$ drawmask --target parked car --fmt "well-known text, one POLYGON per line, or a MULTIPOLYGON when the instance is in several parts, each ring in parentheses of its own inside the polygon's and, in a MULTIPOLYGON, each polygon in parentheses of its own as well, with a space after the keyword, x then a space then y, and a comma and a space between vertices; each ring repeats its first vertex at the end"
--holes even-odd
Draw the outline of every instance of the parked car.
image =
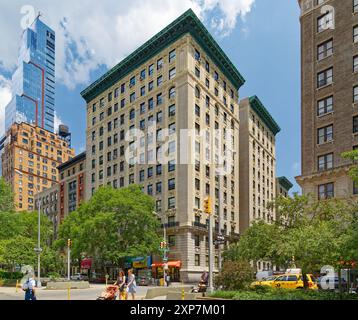
POLYGON ((138 283, 139 286, 149 286, 151 283, 151 279, 150 279, 147 277, 140 277, 138 283))
POLYGON ((251 287, 258 286, 272 286, 272 284, 274 281, 278 276, 277 275, 275 276, 270 276, 254 282, 251 285, 251 287))
POLYGON ((71 276, 71 280, 76 281, 86 281, 88 280, 88 276, 84 274, 77 273, 71 276))
POLYGON ((260 271, 256 273, 256 279, 259 281, 264 279, 265 278, 269 278, 267 277, 273 276, 273 271, 271 270, 269 271, 260 271))
MULTIPOLYGON (((262 281, 257 281, 252 283, 251 286, 263 285, 267 285, 273 287, 273 288, 296 289, 303 289, 304 287, 304 283, 302 278, 302 274, 284 274, 282 275, 269 277, 262 281)), ((307 277, 309 289, 313 290, 317 290, 318 288, 316 281, 312 274, 306 274, 307 277)))
MULTIPOLYGON (((339 277, 337 276, 332 277, 334 276, 329 277, 325 276, 322 276, 317 279, 318 288, 322 290, 326 288, 322 288, 322 280, 326 282, 327 288, 326 290, 339 290, 339 277), (331 289, 329 287, 329 283, 330 281, 334 282, 334 289, 333 288, 331 289), (327 278, 324 278, 325 277, 327 278)), ((343 278, 341 278, 341 285, 343 290, 347 290, 347 281, 343 278)))

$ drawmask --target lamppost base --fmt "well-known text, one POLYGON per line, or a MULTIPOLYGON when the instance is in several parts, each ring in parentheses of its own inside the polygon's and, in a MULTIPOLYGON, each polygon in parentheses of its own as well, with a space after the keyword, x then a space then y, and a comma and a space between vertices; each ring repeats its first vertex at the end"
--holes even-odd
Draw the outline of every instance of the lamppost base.
POLYGON ((37 283, 36 287, 38 288, 42 288, 42 284, 40 280, 38 280, 37 283))

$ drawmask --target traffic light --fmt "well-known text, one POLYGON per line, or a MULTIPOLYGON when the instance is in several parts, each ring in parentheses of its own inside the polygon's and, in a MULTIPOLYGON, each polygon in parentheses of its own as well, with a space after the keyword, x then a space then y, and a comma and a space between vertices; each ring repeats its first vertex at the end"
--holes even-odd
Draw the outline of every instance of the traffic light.
POLYGON ((211 215, 212 212, 211 199, 209 196, 208 198, 204 200, 204 212, 209 215, 211 215))
POLYGON ((68 242, 68 247, 69 249, 72 245, 72 240, 70 239, 69 238, 67 244, 68 242))

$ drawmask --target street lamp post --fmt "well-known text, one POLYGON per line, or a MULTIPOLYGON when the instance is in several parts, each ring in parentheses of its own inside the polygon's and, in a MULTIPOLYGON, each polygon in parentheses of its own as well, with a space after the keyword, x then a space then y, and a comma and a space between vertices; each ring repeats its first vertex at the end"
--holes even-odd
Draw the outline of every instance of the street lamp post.
MULTIPOLYGON (((37 253, 38 257, 38 263, 37 282, 37 287, 40 288, 41 288, 41 274, 40 276, 41 268, 41 261, 40 256, 42 251, 41 244, 41 202, 39 198, 38 201, 38 239, 37 248, 35 248, 35 252, 37 253)), ((21 176, 23 176, 23 173, 20 171, 16 169, 15 168, 15 172, 21 176)), ((34 185, 38 194, 40 193, 35 183, 34 185)))

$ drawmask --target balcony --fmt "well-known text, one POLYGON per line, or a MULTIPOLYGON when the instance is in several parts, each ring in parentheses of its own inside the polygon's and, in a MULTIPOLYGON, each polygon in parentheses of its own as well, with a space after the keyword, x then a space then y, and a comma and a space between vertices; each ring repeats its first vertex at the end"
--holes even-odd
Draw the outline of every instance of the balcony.
POLYGON ((191 224, 195 227, 196 227, 204 229, 208 229, 208 226, 205 224, 198 222, 194 222, 191 224))
POLYGON ((170 223, 162 224, 161 225, 162 230, 163 229, 165 225, 165 228, 172 228, 179 227, 180 223, 179 225, 179 222, 168 222, 170 223))

